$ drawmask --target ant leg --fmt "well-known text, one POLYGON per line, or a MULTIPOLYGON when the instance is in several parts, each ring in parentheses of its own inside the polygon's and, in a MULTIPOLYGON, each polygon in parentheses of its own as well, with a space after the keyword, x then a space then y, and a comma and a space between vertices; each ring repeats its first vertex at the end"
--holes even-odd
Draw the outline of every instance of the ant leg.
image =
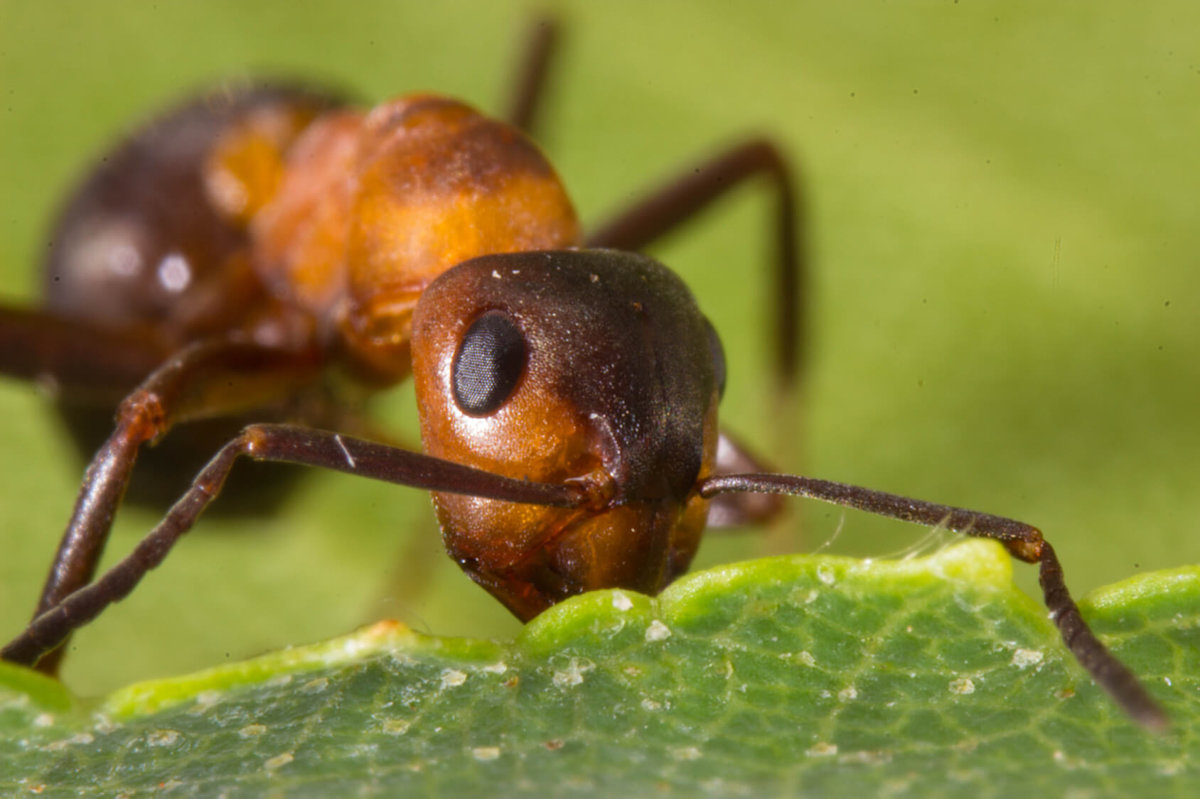
MULTIPOLYGON (((786 388, 793 387, 804 366, 799 340, 805 329, 804 310, 799 297, 800 286, 808 279, 799 177, 776 146, 767 140, 757 139, 735 146, 697 168, 686 171, 597 229, 587 238, 587 245, 637 251, 689 220, 726 193, 758 175, 770 178, 777 194, 774 308, 775 350, 777 369, 786 388)), ((767 522, 782 512, 783 503, 757 494, 716 496, 709 508, 708 525, 715 527, 728 527, 767 522)), ((717 475, 766 470, 756 457, 722 431, 718 446, 717 475)))
POLYGON ((1162 730, 1169 725, 1163 710, 1149 695, 1134 675, 1098 639, 1084 620, 1066 586, 1061 565, 1052 546, 1045 541, 1040 530, 1024 522, 961 508, 912 499, 884 492, 819 479, 779 474, 744 474, 712 477, 700 482, 700 496, 710 497, 729 492, 756 492, 802 496, 908 522, 943 527, 967 535, 1000 541, 1016 559, 1039 564, 1039 578, 1046 605, 1067 647, 1098 684, 1134 719, 1148 728, 1162 730))
POLYGON ((68 594, 41 611, 22 633, 0 650, 0 659, 30 666, 60 648, 73 631, 94 619, 109 605, 127 596, 144 576, 163 561, 172 547, 192 526, 221 489, 235 461, 241 457, 319 467, 432 491, 444 491, 516 502, 572 508, 589 501, 584 487, 573 484, 548 484, 508 478, 429 456, 330 432, 289 425, 251 425, 222 447, 161 521, 128 556, 95 581, 68 594))
MULTIPOLYGON (((316 353, 268 348, 245 341, 224 339, 196 344, 178 353, 155 370, 120 404, 114 431, 89 464, 70 520, 64 533, 34 614, 35 618, 90 581, 104 548, 119 503, 127 485, 140 447, 164 434, 175 423, 208 416, 218 416, 265 405, 287 395, 299 385, 310 384, 319 370, 316 353)), ((61 654, 50 654, 37 667, 47 674, 55 674, 61 654)))
POLYGON ((504 117, 510 124, 528 133, 535 130, 548 77, 550 60, 559 40, 559 27, 554 19, 541 17, 535 21, 527 36, 522 59, 511 88, 511 96, 507 112, 504 117))
POLYGON ((168 349, 142 330, 114 328, 59 316, 50 312, 0 306, 0 373, 35 381, 49 386, 59 395, 113 406, 169 355, 168 349))
POLYGON ((801 286, 808 279, 802 214, 801 182, 795 170, 776 146, 766 139, 753 139, 731 148, 698 167, 687 170, 605 224, 587 238, 587 246, 638 251, 691 219, 716 200, 747 181, 759 176, 769 177, 774 187, 777 199, 775 227, 776 239, 773 322, 776 331, 775 352, 778 371, 785 385, 791 385, 803 371, 802 352, 798 343, 806 328, 804 310, 799 297, 801 286))

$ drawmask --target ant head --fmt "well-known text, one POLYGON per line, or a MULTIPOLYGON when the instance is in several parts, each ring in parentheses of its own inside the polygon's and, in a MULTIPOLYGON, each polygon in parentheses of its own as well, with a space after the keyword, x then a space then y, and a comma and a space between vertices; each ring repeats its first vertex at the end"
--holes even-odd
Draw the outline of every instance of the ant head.
POLYGON ((433 95, 410 95, 379 106, 367 116, 355 146, 355 176, 346 253, 349 302, 343 328, 352 351, 369 366, 391 380, 405 375, 408 363, 408 328, 417 295, 435 276, 458 263, 486 253, 564 248, 579 244, 579 225, 567 192, 547 159, 520 130, 482 115, 462 103, 433 95))
POLYGON ((716 411, 724 369, 718 339, 684 284, 666 268, 645 256, 615 251, 559 251, 491 255, 470 260, 441 275, 423 294, 413 317, 413 368, 424 443, 430 454, 507 476, 544 482, 582 481, 596 501, 589 509, 556 509, 447 494, 434 495, 448 550, 469 573, 525 619, 562 597, 602 585, 656 592, 688 565, 704 524, 707 504, 694 491, 697 480, 711 472, 717 438, 716 411))

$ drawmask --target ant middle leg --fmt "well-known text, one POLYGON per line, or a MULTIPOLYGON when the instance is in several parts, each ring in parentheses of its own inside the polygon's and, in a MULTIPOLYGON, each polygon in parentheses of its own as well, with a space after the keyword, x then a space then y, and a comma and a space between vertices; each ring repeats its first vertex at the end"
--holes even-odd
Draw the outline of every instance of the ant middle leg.
POLYGON ((794 168, 775 144, 765 139, 752 139, 731 147, 696 167, 683 172, 600 226, 587 237, 587 246, 638 251, 689 221, 714 202, 752 179, 764 176, 770 180, 775 196, 775 249, 772 279, 772 321, 776 366, 784 387, 790 386, 803 376, 805 365, 803 338, 806 334, 806 316, 800 293, 809 278, 800 180, 794 168))
POLYGON ((510 88, 510 97, 506 112, 503 117, 508 123, 527 133, 532 133, 536 130, 550 72, 550 63, 560 38, 560 27, 552 17, 537 18, 527 34, 521 61, 510 88))
MULTIPOLYGON (((686 223, 723 196, 754 178, 767 177, 773 187, 776 203, 774 225, 775 243, 771 321, 776 367, 785 393, 796 387, 804 372, 805 312, 800 294, 808 276, 808 268, 800 181, 790 163, 771 141, 755 138, 732 147, 695 168, 683 172, 607 222, 587 237, 588 246, 638 251, 686 223)), ((728 493, 715 496, 710 506, 709 526, 719 528, 761 524, 775 518, 785 509, 781 498, 765 494, 728 493)), ((717 474, 770 471, 760 458, 723 431, 718 448, 717 474)))

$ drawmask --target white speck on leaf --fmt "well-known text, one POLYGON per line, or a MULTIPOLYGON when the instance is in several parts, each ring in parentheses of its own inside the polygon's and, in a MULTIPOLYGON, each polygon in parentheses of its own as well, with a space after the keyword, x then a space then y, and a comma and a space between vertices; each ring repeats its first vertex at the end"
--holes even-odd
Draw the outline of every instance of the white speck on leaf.
POLYGON ((1044 654, 1041 650, 1021 649, 1016 649, 1013 654, 1011 664, 1019 669, 1023 669, 1040 664, 1044 658, 1044 654))
POLYGON ((651 622, 647 628, 645 634, 645 640, 648 642, 662 641, 670 637, 672 633, 669 627, 657 619, 651 622))
POLYGON ((476 760, 483 761, 489 761, 498 759, 501 753, 500 747, 490 746, 492 747, 476 747, 471 750, 473 756, 476 760))
POLYGON ((838 760, 842 763, 849 763, 867 765, 880 765, 885 764, 891 761, 891 755, 888 751, 882 750, 859 750, 861 751, 851 752, 839 756, 838 760))
POLYGON ((294 761, 294 754, 289 751, 270 758, 264 762, 264 766, 267 770, 272 771, 290 763, 294 761))
POLYGON ((816 571, 818 579, 824 584, 829 585, 833 585, 837 579, 833 568, 827 564, 822 564, 818 566, 816 571))
POLYGON ((826 757, 836 755, 838 751, 837 745, 823 742, 819 742, 807 750, 806 753, 809 757, 826 757))
POLYGON ((972 694, 975 690, 975 683, 969 678, 960 678, 949 682, 949 690, 953 693, 960 695, 967 695, 972 694))
POLYGON ((573 657, 567 667, 560 671, 556 671, 553 676, 553 683, 558 687, 563 688, 576 686, 583 682, 585 672, 594 668, 592 664, 573 657))
POLYGON ((694 746, 672 749, 672 756, 677 760, 695 760, 701 758, 701 753, 700 749, 694 746))
POLYGON ((612 596, 612 605, 614 609, 621 611, 627 611, 633 609, 633 603, 630 597, 626 594, 617 590, 612 596))
POLYGON ((251 724, 239 729, 238 733, 239 737, 246 738, 255 737, 264 733, 268 730, 265 725, 257 724, 251 724))
POLYGON ((202 714, 206 712, 219 702, 222 696, 221 692, 214 690, 206 690, 197 694, 195 698, 195 703, 191 710, 192 714, 202 714))
POLYGON ((300 691, 307 694, 319 693, 325 690, 328 686, 329 682, 327 678, 321 677, 310 680, 301 687, 300 691))
POLYGON ((445 669, 441 674, 441 684, 442 688, 457 687, 464 684, 468 676, 465 672, 455 669, 445 669))
POLYGON ((45 751, 59 751, 65 749, 69 746, 75 744, 91 744, 94 740, 94 736, 87 732, 83 732, 67 738, 52 742, 41 748, 45 751))
POLYGON ((858 695, 855 686, 850 686, 838 692, 838 697, 839 701, 846 702, 856 699, 858 695))
POLYGON ((400 735, 406 733, 412 724, 408 720, 396 719, 390 719, 384 722, 383 731, 388 734, 395 735, 400 735))
POLYGON ((164 729, 151 731, 147 736, 147 743, 151 746, 169 746, 175 744, 182 735, 177 730, 164 729))

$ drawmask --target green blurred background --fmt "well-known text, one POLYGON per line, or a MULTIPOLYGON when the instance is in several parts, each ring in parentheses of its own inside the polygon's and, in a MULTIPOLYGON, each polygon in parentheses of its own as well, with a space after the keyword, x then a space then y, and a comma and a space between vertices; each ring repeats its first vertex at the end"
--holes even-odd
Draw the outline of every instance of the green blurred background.
MULTIPOLYGON (((1191 219, 1200 172, 1196 135, 1200 104, 1200 7, 1190 4, 983 2, 720 3, 692 2, 552 3, 568 27, 541 139, 588 219, 593 221, 691 160, 752 131, 771 134, 798 160, 807 182, 813 247, 811 373, 804 399, 780 414, 769 391, 760 307, 766 294, 767 196, 749 187, 655 251, 689 281, 725 339, 731 366, 724 421, 789 469, 1025 518, 1045 528, 1080 592, 1142 571, 1200 562, 1199 228, 1191 219)), ((75 176, 130 124, 195 86, 230 76, 306 76, 345 85, 368 102, 413 89, 435 89, 495 110, 526 26, 539 8, 522 3, 0 2, 0 297, 24 304, 32 299, 47 219, 75 176)), ((511 636, 517 624, 441 555, 426 497, 415 492, 334 475, 312 474, 276 516, 201 525, 136 593, 77 638, 66 676, 82 693, 325 637, 387 614, 434 633, 511 636)), ((28 613, 73 499, 81 466, 38 394, 27 385, 0 381, 0 638, 16 631, 28 613)), ((806 504, 781 536, 720 536, 701 552, 705 564, 779 549, 812 550, 843 524, 832 552, 878 556, 904 548, 924 531, 806 504)), ((120 517, 110 552, 124 553, 155 518, 136 508, 120 517)), ((405 387, 379 400, 381 417, 412 430, 411 391, 405 387)))

